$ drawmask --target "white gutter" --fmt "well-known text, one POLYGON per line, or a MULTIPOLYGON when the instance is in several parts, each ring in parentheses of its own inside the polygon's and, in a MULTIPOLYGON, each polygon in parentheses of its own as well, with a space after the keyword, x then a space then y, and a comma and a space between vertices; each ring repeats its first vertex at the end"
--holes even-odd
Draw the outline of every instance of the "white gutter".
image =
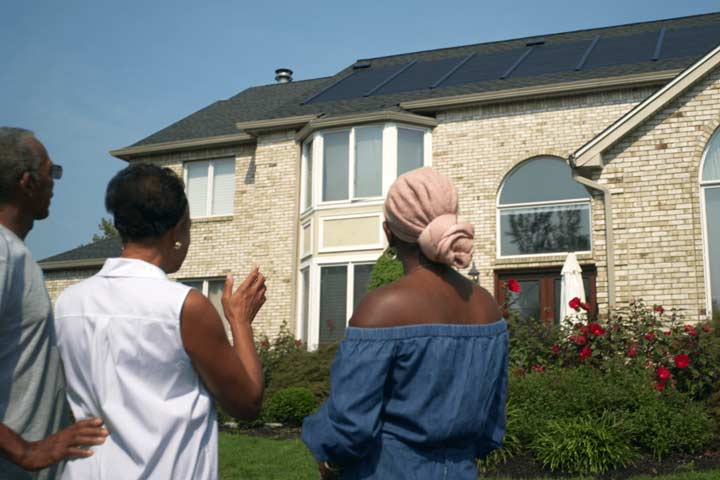
POLYGON ((577 168, 574 156, 570 154, 568 162, 572 170, 572 179, 586 186, 603 194, 605 221, 606 264, 607 268, 608 296, 608 304, 610 310, 614 309, 616 300, 615 289, 615 264, 613 224, 613 214, 611 194, 610 190, 606 187, 583 176, 577 168))

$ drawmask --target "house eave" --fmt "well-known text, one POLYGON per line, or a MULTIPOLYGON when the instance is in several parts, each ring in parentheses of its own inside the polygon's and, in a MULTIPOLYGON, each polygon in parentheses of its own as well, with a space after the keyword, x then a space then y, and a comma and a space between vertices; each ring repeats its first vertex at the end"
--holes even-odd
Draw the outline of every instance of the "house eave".
POLYGON ((392 110, 339 116, 321 118, 317 118, 311 121, 296 134, 296 141, 301 142, 314 132, 321 129, 355 125, 378 122, 397 122, 426 127, 434 128, 438 123, 435 118, 430 117, 407 112, 393 111, 392 110))
POLYGON ((272 119, 243 122, 239 122, 235 124, 237 129, 254 136, 261 132, 280 130, 296 129, 304 126, 318 116, 317 114, 312 114, 308 115, 305 115, 272 119))
POLYGON ((187 150, 193 150, 211 147, 216 147, 234 144, 254 143, 256 140, 254 136, 244 132, 239 132, 241 133, 178 141, 130 147, 112 150, 108 153, 115 157, 127 161, 139 156, 159 154, 187 150))
POLYGON ((566 82, 540 86, 526 87, 496 91, 409 101, 400 103, 400 107, 408 111, 423 112, 462 108, 470 106, 557 96, 562 96, 572 93, 582 93, 615 89, 629 87, 633 88, 645 86, 660 85, 677 76, 682 70, 675 69, 656 72, 595 79, 566 82))
POLYGON ((71 260, 61 261, 55 261, 39 262, 38 264, 43 271, 72 270, 76 270, 96 268, 102 267, 106 259, 107 258, 96 258, 94 259, 71 260))

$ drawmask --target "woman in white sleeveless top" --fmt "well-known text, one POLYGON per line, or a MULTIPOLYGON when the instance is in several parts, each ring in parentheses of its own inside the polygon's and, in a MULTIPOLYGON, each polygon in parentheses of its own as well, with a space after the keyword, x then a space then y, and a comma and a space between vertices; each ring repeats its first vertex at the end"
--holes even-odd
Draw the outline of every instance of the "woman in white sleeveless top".
POLYGON ((176 272, 184 261, 190 241, 190 219, 182 181, 170 169, 139 163, 122 170, 110 181, 105 202, 124 244, 122 257, 107 260, 100 273, 65 290, 56 303, 56 334, 67 377, 68 399, 75 417, 101 416, 110 435, 104 445, 93 447, 94 455, 87 460, 67 462, 63 479, 214 479, 218 477, 217 423, 213 396, 229 414, 248 420, 257 417, 263 391, 262 368, 254 346, 251 323, 265 300, 264 277, 255 269, 233 294, 232 277, 227 278, 222 302, 235 341, 230 344, 219 316, 210 302, 197 291, 168 279, 166 274, 176 272))

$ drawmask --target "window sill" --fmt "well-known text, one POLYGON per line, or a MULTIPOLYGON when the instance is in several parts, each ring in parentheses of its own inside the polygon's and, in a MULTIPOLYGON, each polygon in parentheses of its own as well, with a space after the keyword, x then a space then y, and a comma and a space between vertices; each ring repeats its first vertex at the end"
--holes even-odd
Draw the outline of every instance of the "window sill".
MULTIPOLYGON (((527 255, 507 257, 497 257, 495 261, 494 267, 497 268, 533 265, 537 265, 541 266, 562 264, 567 256, 569 252, 562 253, 543 254, 531 255, 527 255)), ((590 250, 585 252, 575 252, 579 262, 590 262, 594 260, 593 254, 590 250)))
POLYGON ((194 218, 190 218, 193 224, 201 223, 224 222, 232 221, 235 215, 222 215, 220 216, 202 217, 194 218))

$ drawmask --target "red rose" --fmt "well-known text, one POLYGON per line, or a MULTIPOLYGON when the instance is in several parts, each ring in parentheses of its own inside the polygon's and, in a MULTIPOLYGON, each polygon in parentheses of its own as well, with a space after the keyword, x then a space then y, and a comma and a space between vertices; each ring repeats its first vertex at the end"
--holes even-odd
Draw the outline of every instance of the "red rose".
POLYGON ((555 344, 553 344, 552 349, 552 353, 554 354, 558 354, 560 349, 559 345, 555 344))
POLYGON ((582 335, 586 335, 590 332, 589 331, 588 327, 584 325, 578 324, 578 328, 582 334, 582 335))
POLYGON ((581 302, 580 307, 586 311, 588 311, 590 310, 590 306, 589 303, 582 303, 581 302))
POLYGON ((707 324, 703 324, 701 328, 707 333, 712 333, 713 329, 707 324))
POLYGON ((597 323, 592 323, 588 324, 588 329, 592 334, 596 336, 600 336, 605 335, 606 331, 597 323))
POLYGON ((644 336, 646 340, 651 341, 655 340, 654 339, 654 333, 652 332, 647 332, 644 336))
POLYGON ((696 330, 694 325, 688 324, 686 324, 684 328, 685 332, 689 335, 693 337, 696 337, 698 334, 697 330, 696 330))
POLYGON ((620 329, 620 327, 616 325, 614 325, 612 329, 614 333, 615 332, 618 332, 620 329))
POLYGON ((664 308, 661 306, 663 305, 655 305, 653 308, 655 312, 659 313, 661 316, 664 312, 664 308))
POLYGON ((629 357, 635 357, 637 354, 636 342, 633 342, 632 346, 631 347, 626 353, 629 357))
POLYGON ((535 365, 531 368, 536 372, 540 373, 544 372, 544 368, 543 366, 538 364, 539 365, 535 365))
POLYGON ((574 298, 570 300, 568 304, 570 308, 575 309, 573 310, 578 310, 580 306, 581 302, 581 301, 578 297, 574 297, 574 298))
POLYGON ((667 369, 663 367, 658 367, 656 371, 657 376, 658 378, 661 382, 665 382, 671 378, 671 372, 667 369))
POLYGON ((659 391, 663 391, 665 388, 665 383, 656 383, 654 388, 659 391))
POLYGON ((674 357, 674 361, 677 368, 682 369, 686 368, 689 366, 690 362, 689 356, 685 354, 679 354, 674 357))
POLYGON ((300 339, 296 340, 295 341, 295 346, 297 347, 301 347, 303 343, 302 340, 298 340, 300 339))
POLYGON ((580 353, 580 359, 583 360, 590 357, 592 353, 591 349, 589 346, 585 346, 580 353))
POLYGON ((520 293, 521 291, 521 287, 520 283, 516 280, 514 279, 509 279, 507 283, 508 288, 511 292, 516 293, 520 293))
POLYGON ((574 335, 569 337, 569 340, 574 343, 581 346, 586 344, 587 343, 587 339, 583 336, 581 335, 574 336, 576 335, 574 335))
POLYGON ((672 335, 672 331, 670 330, 668 330, 663 332, 665 336, 670 336, 672 335))
POLYGON ((268 349, 270 346, 270 345, 269 341, 265 340, 264 340, 260 342, 260 347, 264 349, 268 349))

